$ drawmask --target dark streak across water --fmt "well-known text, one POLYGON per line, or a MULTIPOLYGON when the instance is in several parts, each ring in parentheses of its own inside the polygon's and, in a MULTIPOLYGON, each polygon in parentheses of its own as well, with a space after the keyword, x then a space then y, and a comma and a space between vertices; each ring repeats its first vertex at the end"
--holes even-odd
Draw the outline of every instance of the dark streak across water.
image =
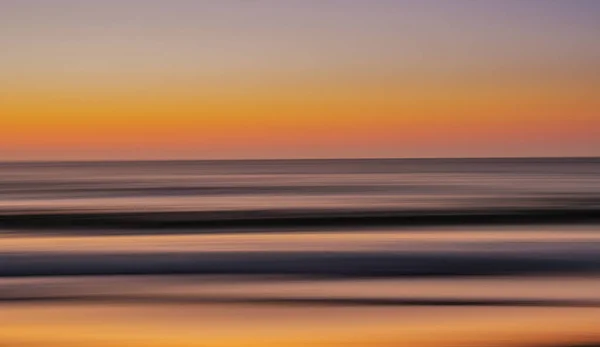
POLYGON ((594 224, 600 222, 600 209, 497 209, 493 210, 395 211, 386 210, 372 211, 251 211, 198 212, 112 213, 24 214, 0 215, 0 230, 20 229, 37 230, 60 230, 65 233, 78 233, 85 229, 84 233, 88 234, 95 229, 97 233, 160 234, 162 229, 170 229, 167 233, 202 233, 217 229, 236 229, 239 233, 246 229, 277 229, 278 232, 296 228, 337 228, 399 226, 488 225, 551 224, 594 224))
POLYGON ((193 253, 177 252, 173 253, 125 254, 113 253, 97 254, 79 253, 27 254, 0 254, 0 277, 120 275, 176 275, 193 274, 216 275, 282 275, 306 277, 338 277, 424 277, 526 275, 587 274, 600 274, 600 259, 594 251, 567 254, 541 253, 520 253, 498 254, 464 253, 457 254, 438 252, 421 254, 378 252, 268 252, 264 253, 246 252, 193 253))

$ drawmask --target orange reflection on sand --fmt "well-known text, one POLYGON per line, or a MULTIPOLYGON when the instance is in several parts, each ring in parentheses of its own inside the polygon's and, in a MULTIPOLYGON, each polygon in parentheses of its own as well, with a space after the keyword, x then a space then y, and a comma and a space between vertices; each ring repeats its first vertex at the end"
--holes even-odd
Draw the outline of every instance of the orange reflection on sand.
POLYGON ((548 308, 526 309, 519 308, 453 309, 426 308, 412 309, 375 308, 271 307, 244 305, 161 306, 157 307, 138 306, 66 305, 27 306, 4 307, 1 319, 0 340, 3 346, 132 346, 170 346, 174 347, 195 346, 219 347, 264 346, 420 346, 424 347, 477 346, 552 346, 600 340, 600 333, 597 329, 600 318, 598 309, 562 309, 548 308))

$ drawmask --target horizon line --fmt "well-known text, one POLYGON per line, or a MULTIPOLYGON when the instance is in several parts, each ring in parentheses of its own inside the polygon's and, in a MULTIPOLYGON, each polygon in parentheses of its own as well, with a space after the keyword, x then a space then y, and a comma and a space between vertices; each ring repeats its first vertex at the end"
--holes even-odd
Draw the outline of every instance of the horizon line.
POLYGON ((104 159, 55 159, 41 160, 43 159, 23 160, 18 159, 14 160, 0 159, 0 164, 8 164, 13 163, 17 164, 68 163, 124 163, 143 162, 147 163, 162 162, 219 162, 262 161, 319 161, 342 160, 355 160, 359 161, 378 160, 475 160, 498 159, 596 159, 600 159, 600 156, 491 156, 487 157, 477 156, 470 157, 467 156, 463 157, 304 157, 290 158, 280 157, 258 158, 216 158, 212 159, 192 158, 170 159, 166 158, 146 159, 112 159, 108 158, 104 159))

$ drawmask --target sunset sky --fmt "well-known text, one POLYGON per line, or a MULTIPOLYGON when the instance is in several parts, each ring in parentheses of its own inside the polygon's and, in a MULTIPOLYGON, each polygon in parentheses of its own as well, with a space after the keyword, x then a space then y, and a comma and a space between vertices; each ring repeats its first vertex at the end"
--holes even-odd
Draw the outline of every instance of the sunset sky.
POLYGON ((0 0, 0 160, 291 158, 376 157, 600 156, 600 1, 590 0, 108 0, 0 0))

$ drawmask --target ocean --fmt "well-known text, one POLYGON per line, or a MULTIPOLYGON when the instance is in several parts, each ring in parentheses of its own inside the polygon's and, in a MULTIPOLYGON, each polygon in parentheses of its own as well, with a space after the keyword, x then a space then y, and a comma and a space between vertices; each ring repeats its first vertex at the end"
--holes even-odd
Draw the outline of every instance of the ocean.
POLYGON ((494 346, 591 346, 600 342, 600 158, 493 158, 485 159, 349 159, 110 162, 10 162, 0 163, 0 346, 494 346))

